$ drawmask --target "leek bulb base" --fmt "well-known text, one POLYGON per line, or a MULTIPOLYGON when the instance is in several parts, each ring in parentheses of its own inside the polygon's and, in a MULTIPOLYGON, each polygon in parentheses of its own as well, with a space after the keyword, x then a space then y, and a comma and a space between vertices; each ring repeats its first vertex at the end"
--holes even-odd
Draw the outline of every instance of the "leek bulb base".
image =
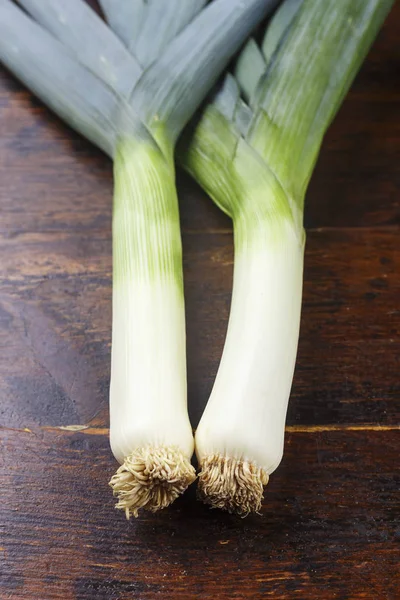
POLYGON ((110 484, 113 490, 113 494, 119 499, 116 508, 124 511, 127 519, 132 515, 137 518, 139 509, 144 509, 155 512, 168 506, 193 483, 196 478, 195 471, 189 460, 178 447, 154 447, 149 446, 137 449, 128 456, 111 479, 110 484))
POLYGON ((201 471, 199 475, 198 494, 199 499, 213 508, 218 508, 243 517, 255 512, 259 513, 262 503, 264 486, 268 484, 269 477, 265 470, 258 467, 253 463, 219 455, 214 455, 204 458, 201 464, 201 471))

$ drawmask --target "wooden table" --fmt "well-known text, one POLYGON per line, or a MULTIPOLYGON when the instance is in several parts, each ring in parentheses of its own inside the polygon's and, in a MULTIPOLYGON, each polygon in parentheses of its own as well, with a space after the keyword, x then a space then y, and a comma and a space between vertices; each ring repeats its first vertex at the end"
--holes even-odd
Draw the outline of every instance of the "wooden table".
MULTIPOLYGON (((61 123, 4 70, 0 70, 0 323, 1 471, 1 598, 15 600, 240 599, 396 599, 400 597, 399 560, 399 456, 400 256, 399 223, 400 171, 399 53, 400 7, 397 3, 325 141, 307 199, 306 223, 308 234, 301 338, 288 420, 285 457, 266 490, 262 516, 242 520, 201 506, 192 490, 168 510, 127 522, 114 505, 107 483, 116 466, 108 444, 108 396, 111 318, 111 164, 103 155, 61 123)), ((179 174, 184 249, 188 335, 188 374, 191 418, 196 425, 211 389, 221 352, 228 318, 232 271, 231 223, 187 177, 179 174)))

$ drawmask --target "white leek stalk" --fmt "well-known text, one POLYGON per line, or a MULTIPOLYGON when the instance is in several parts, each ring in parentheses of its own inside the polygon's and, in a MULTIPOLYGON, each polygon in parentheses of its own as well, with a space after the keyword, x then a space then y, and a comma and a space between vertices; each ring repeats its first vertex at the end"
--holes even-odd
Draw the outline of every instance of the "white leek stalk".
POLYGON ((299 331, 301 301, 304 245, 303 239, 289 221, 257 223, 235 223, 235 259, 232 301, 228 330, 223 355, 212 392, 196 433, 196 452, 202 468, 200 490, 201 497, 214 506, 242 514, 260 510, 263 491, 270 474, 278 467, 283 454, 285 417, 294 369, 299 331))
POLYGON ((260 50, 253 39, 247 44, 237 62, 234 77, 228 75, 221 90, 205 109, 200 119, 183 141, 179 151, 180 161, 214 200, 233 219, 235 252, 233 295, 227 335, 221 362, 211 395, 195 435, 196 450, 201 470, 199 477, 199 495, 206 503, 244 516, 261 508, 264 487, 283 456, 285 422, 296 357, 300 321, 304 244, 305 238, 302 223, 305 190, 313 169, 323 136, 392 2, 388 0, 286 0, 273 18, 260 50))
POLYGON ((190 462, 194 447, 193 437, 186 406, 185 333, 181 241, 179 233, 179 217, 172 158, 168 161, 156 145, 128 138, 119 143, 114 161, 115 186, 113 220, 113 331, 110 399, 110 441, 113 454, 122 465, 112 479, 111 484, 119 498, 118 507, 137 516, 139 507, 154 510, 166 507, 195 480, 195 472, 190 462))
POLYGON ((290 199, 270 169, 244 140, 235 140, 229 121, 216 109, 221 99, 217 98, 216 105, 208 106, 187 148, 185 164, 218 203, 233 219, 235 252, 233 293, 226 341, 215 383, 195 436, 196 452, 201 470, 199 476, 199 497, 208 504, 242 515, 260 511, 264 487, 282 459, 286 413, 294 369, 299 333, 305 236, 301 222, 301 211, 290 199), (207 158, 212 150, 213 166, 211 170, 207 158), (218 140, 224 140, 224 145, 219 144, 218 140))

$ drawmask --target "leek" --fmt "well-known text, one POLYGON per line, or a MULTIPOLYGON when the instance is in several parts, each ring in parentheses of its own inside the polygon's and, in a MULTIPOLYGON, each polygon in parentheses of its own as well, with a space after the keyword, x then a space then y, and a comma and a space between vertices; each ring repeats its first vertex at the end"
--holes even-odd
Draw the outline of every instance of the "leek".
POLYGON ((391 0, 286 0, 271 21, 260 49, 254 40, 250 40, 237 61, 233 76, 228 75, 216 97, 206 106, 198 123, 188 132, 179 148, 179 160, 213 199, 233 220, 235 252, 232 303, 224 351, 213 389, 195 436, 196 451, 200 466, 199 495, 206 503, 244 516, 260 510, 264 486, 282 459, 286 415, 296 358, 300 319, 304 246, 303 211, 306 188, 316 161, 323 136, 391 5, 391 0))
MULTIPOLYGON (((61 116, 115 159, 113 374, 111 390, 111 438, 114 430, 118 446, 113 449, 120 462, 126 461, 112 482, 120 498, 119 507, 135 515, 140 507, 155 509, 167 505, 194 477, 189 468, 190 436, 177 434, 187 432, 180 263, 182 263, 173 170, 173 146, 184 125, 241 39, 273 3, 236 7, 250 19, 238 24, 233 42, 227 34, 232 31, 222 12, 211 16, 226 28, 219 32, 218 25, 208 38, 206 20, 188 25, 205 3, 185 1, 171 22, 175 0, 163 6, 165 16, 146 50, 146 26, 161 21, 158 0, 100 0, 109 22, 124 46, 102 26, 96 26, 83 8, 90 45, 100 51, 85 50, 75 34, 73 20, 63 29, 42 10, 40 0, 21 0, 25 7, 54 36, 13 11, 8 0, 0 0, 0 59, 61 116), (201 50, 200 45, 192 52, 193 34, 207 39, 201 50), (228 49, 214 39, 216 30, 231 44, 228 49), (208 60, 214 70, 204 85, 204 70, 208 60), (195 63, 208 44, 208 57, 202 65, 195 63), (126 364, 137 366, 128 375, 126 364), (113 419, 114 403, 118 427, 113 419)), ((305 238, 302 224, 305 192, 322 139, 383 19, 389 11, 391 0, 286 0, 275 15, 260 46, 251 39, 237 60, 233 75, 227 75, 220 90, 181 140, 178 160, 209 193, 218 206, 234 219, 235 268, 232 306, 224 353, 208 405, 196 433, 196 450, 200 465, 199 493, 205 502, 243 515, 260 510, 264 486, 282 458, 285 417, 294 368, 301 308, 302 270, 305 238)), ((52 1, 61 9, 61 0, 52 1)))
POLYGON ((154 511, 169 505, 196 477, 190 462, 194 447, 186 399, 185 336, 181 244, 173 157, 175 143, 181 131, 214 83, 232 55, 254 27, 274 4, 274 0, 215 0, 204 8, 204 0, 169 2, 165 9, 168 20, 160 19, 160 3, 125 0, 122 14, 136 15, 141 26, 131 25, 137 36, 137 45, 127 43, 128 31, 119 14, 120 6, 110 0, 103 0, 103 8, 122 36, 122 43, 82 0, 19 0, 30 17, 9 0, 0 0, 0 60, 61 117, 105 151, 114 161, 115 188, 113 218, 113 321, 110 402, 110 437, 112 450, 121 466, 110 482, 118 501, 117 507, 123 509, 128 517, 143 508, 154 511), (139 60, 129 53, 137 48, 139 60))

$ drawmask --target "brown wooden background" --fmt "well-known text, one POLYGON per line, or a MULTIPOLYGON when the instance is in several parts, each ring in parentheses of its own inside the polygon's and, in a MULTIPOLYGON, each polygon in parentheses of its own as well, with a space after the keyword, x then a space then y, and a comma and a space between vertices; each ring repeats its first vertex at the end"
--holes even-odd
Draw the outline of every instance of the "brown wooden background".
MULTIPOLYGON (((306 216, 307 242, 304 303, 299 353, 290 407, 284 460, 267 488, 262 516, 241 520, 197 504, 192 490, 167 511, 128 522, 115 510, 107 482, 116 467, 108 445, 107 401, 110 357, 111 304, 111 215, 112 175, 110 162, 50 113, 4 70, 0 70, 0 297, 1 524, 1 598, 35 600, 220 599, 400 599, 399 459, 400 253, 399 224, 400 174, 400 7, 397 3, 326 139, 308 195, 306 216), (72 425, 85 425, 82 431, 62 429, 72 425)), ((188 178, 179 173, 186 283, 190 413, 196 425, 212 386, 226 331, 232 272, 231 223, 188 178)))

